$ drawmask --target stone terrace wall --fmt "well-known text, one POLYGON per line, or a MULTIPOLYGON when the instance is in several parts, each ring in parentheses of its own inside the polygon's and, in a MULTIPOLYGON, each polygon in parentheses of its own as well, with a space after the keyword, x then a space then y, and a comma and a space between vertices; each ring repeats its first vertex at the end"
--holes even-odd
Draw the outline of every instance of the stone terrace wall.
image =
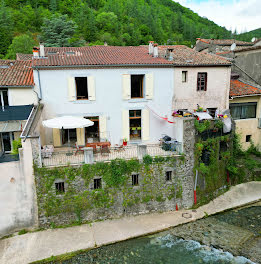
POLYGON ((151 212, 162 212, 172 210, 176 210, 176 204, 180 208, 187 208, 192 206, 193 202, 193 186, 194 176, 193 172, 194 160, 194 145, 195 139, 194 120, 186 120, 184 123, 184 151, 185 155, 165 158, 161 157, 155 158, 148 157, 142 161, 123 161, 124 164, 111 163, 93 164, 86 164, 80 167, 68 167, 48 169, 46 168, 40 168, 36 170, 35 175, 37 188, 38 204, 39 226, 46 227, 72 224, 76 222, 83 222, 115 218, 126 215, 132 215, 143 214, 151 212), (119 179, 124 179, 119 185, 111 184, 111 177, 107 174, 116 167, 119 179), (55 183, 64 182, 65 193, 61 194, 56 193, 55 183), (94 189, 94 180, 101 177, 102 185, 102 189, 94 189), (132 174, 139 174, 139 185, 135 186, 132 185, 132 174), (166 181, 166 171, 171 171, 172 175, 172 180, 166 181), (125 168, 120 173, 117 168, 125 168), (126 171, 131 172, 121 178, 126 171), (133 166, 133 170, 128 169, 128 166, 133 166))

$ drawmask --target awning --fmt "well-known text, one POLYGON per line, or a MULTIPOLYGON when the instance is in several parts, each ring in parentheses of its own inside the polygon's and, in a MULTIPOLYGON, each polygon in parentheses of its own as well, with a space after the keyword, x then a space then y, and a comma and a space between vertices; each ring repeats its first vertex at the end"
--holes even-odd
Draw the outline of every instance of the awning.
POLYGON ((193 113, 195 116, 198 116, 199 120, 208 119, 213 119, 212 116, 211 116, 206 112, 197 112, 193 113))
POLYGON ((10 121, 0 122, 0 133, 7 132, 11 132, 22 131, 23 127, 24 128, 26 121, 21 120, 17 120, 15 121, 10 121))

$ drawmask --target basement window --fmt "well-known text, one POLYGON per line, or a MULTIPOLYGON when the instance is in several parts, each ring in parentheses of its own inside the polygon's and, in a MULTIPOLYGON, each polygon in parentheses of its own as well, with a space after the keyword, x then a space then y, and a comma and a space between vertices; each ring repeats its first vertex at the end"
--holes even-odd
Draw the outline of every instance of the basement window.
POLYGON ((246 142, 250 142, 251 140, 251 135, 246 135, 246 142))
POLYGON ((143 95, 143 87, 144 75, 131 75, 131 98, 141 98, 145 97, 143 95))
POLYGON ((88 92, 87 77, 75 77, 76 89, 77 100, 88 100, 88 92))
POLYGON ((102 187, 102 183, 101 178, 96 178, 98 179, 94 179, 94 189, 101 189, 102 187))
POLYGON ((138 186, 139 184, 139 174, 133 174, 132 177, 132 186, 138 186))
POLYGON ((64 182, 57 182, 59 183, 55 183, 56 193, 56 194, 60 194, 65 192, 64 182))
POLYGON ((187 82, 187 71, 182 71, 182 82, 187 82))
POLYGON ((207 89, 207 73, 205 72, 199 72, 197 78, 197 91, 206 91, 207 89))
POLYGON ((166 181, 171 181, 172 179, 172 171, 166 171, 165 176, 166 181))

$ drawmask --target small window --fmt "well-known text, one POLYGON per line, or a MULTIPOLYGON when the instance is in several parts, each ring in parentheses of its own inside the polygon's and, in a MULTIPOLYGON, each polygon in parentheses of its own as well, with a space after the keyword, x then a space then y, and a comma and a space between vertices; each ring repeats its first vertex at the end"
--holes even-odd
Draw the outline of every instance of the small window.
POLYGON ((251 135, 246 135, 246 142, 250 142, 251 140, 251 135))
POLYGON ((65 192, 64 183, 65 182, 57 182, 59 183, 55 183, 56 193, 57 194, 64 193, 65 192))
POLYGON ((88 100, 88 92, 87 81, 87 77, 75 77, 76 88, 77 100, 88 100))
POLYGON ((131 98, 141 98, 145 97, 143 95, 143 85, 144 75, 131 75, 131 98))
POLYGON ((172 179, 172 171, 166 171, 165 175, 166 181, 171 181, 172 179))
POLYGON ((97 178, 99 179, 94 179, 94 189, 101 189, 102 187, 102 183, 101 178, 97 178))
POLYGON ((136 186, 139 185, 139 174, 133 174, 132 177, 132 186, 136 186))
POLYGON ((182 71, 182 82, 187 82, 187 71, 182 71))
POLYGON ((206 91, 207 89, 207 73, 205 72, 201 72, 203 73, 198 73, 197 80, 197 91, 206 91))
POLYGON ((7 106, 9 105, 8 98, 8 90, 0 90, 0 106, 7 106))
POLYGON ((215 117, 217 108, 207 108, 207 110, 210 116, 211 115, 214 119, 215 117))

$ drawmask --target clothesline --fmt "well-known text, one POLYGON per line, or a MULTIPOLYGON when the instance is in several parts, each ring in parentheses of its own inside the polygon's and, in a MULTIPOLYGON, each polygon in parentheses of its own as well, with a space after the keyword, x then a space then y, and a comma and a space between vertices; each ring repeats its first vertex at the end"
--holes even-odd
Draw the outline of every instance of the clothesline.
POLYGON ((146 106, 152 113, 161 119, 167 121, 169 123, 173 124, 176 122, 170 121, 169 121, 167 117, 163 117, 158 114, 148 106, 146 106))

